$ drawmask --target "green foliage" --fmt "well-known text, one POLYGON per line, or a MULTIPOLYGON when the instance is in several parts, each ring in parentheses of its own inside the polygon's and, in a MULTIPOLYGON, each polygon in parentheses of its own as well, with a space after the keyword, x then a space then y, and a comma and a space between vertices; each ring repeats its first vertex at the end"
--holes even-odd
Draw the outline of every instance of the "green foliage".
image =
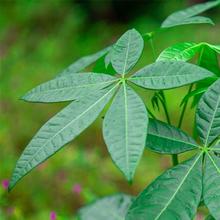
MULTIPOLYGON (((26 101, 47 103, 54 102, 73 101, 43 125, 24 150, 15 167, 9 186, 10 191, 17 182, 30 172, 34 168, 46 160, 75 138, 89 126, 93 123, 102 111, 106 110, 103 123, 103 136, 111 157, 117 167, 121 170, 128 181, 132 182, 137 167, 146 148, 158 153, 172 155, 174 165, 157 178, 133 201, 133 197, 122 194, 104 198, 95 202, 79 211, 79 216, 82 220, 101 219, 151 220, 176 219, 192 220, 196 215, 197 209, 202 200, 215 219, 220 219, 220 198, 219 189, 220 159, 219 155, 220 151, 219 139, 220 135, 220 71, 217 57, 220 52, 220 46, 206 43, 195 43, 187 42, 174 45, 164 50, 154 63, 148 65, 137 71, 131 72, 135 65, 141 57, 144 46, 144 40, 140 33, 134 29, 130 29, 121 36, 113 45, 89 56, 84 57, 78 60, 62 72, 56 78, 34 88, 21 98, 26 101), (177 128, 171 124, 164 90, 178 88, 186 85, 190 85, 189 91, 181 103, 183 107, 177 128), (198 136, 198 142, 180 129, 184 114, 190 97, 194 97, 194 106, 198 104, 196 114, 196 125, 198 136), (144 103, 138 92, 142 88, 156 91, 152 99, 152 105, 160 111, 159 101, 162 105, 167 119, 167 123, 159 121, 144 103), (196 154, 191 158, 178 164, 178 154, 193 150, 196 154), (81 72, 86 68, 97 61, 93 72, 81 72), (199 56, 197 64, 187 63, 198 54, 199 56), (192 90, 194 83, 196 88, 192 90)), ((200 4, 171 15, 163 22, 162 28, 166 28, 184 24, 201 23, 213 23, 209 18, 203 17, 197 15, 220 4, 220 0, 207 3, 200 4)), ((153 40, 153 32, 148 34, 147 40, 150 40, 154 53, 153 40)))
POLYGON ((198 146, 196 142, 188 135, 186 133, 175 127, 160 121, 152 119, 150 119, 149 124, 148 132, 146 142, 146 147, 147 147, 156 152, 164 154, 177 154, 194 149, 198 148, 198 146))
POLYGON ((199 24, 201 23, 214 24, 211 19, 208 18, 203 16, 196 16, 199 14, 220 4, 220 1, 218 0, 214 1, 212 1, 205 3, 195 5, 183 10, 175 12, 166 18, 164 22, 162 23, 161 27, 164 28, 168 28, 181 25, 192 24, 199 24))
POLYGON ((79 216, 80 220, 89 220, 87 219, 94 220, 104 220, 102 219, 109 220, 115 220, 124 219, 128 209, 131 204, 132 200, 133 202, 133 197, 130 196, 125 194, 117 194, 119 195, 108 196, 110 197, 105 197, 96 201, 89 205, 80 209, 79 212, 79 216))

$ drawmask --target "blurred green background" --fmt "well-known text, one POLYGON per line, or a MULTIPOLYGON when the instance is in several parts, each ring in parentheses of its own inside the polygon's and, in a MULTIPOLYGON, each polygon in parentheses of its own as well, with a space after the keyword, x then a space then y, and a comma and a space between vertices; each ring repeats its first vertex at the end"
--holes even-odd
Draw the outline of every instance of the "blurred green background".
MULTIPOLYGON (((102 114, 99 119, 76 139, 66 146, 57 154, 41 165, 22 180, 9 195, 5 189, 18 157, 36 131, 52 116, 68 103, 52 104, 31 104, 18 100, 22 95, 35 86, 52 78, 76 59, 97 51, 114 42, 126 30, 134 27, 142 33, 150 32, 158 28, 163 20, 172 12, 200 1, 162 0, 149 1, 145 0, 130 1, 108 0, 86 0, 82 1, 60 0, 0 0, 0 141, 0 220, 10 219, 27 220, 44 220, 52 218, 56 215, 56 219, 73 219, 78 208, 92 201, 96 198, 118 192, 123 192, 135 195, 139 192, 157 176, 170 166, 170 157, 160 155, 146 151, 137 170, 133 184, 129 185, 112 162, 103 140, 101 130, 102 114)), ((198 42, 205 41, 215 44, 220 44, 220 9, 214 9, 207 13, 215 22, 217 26, 201 25, 193 25, 171 29, 156 35, 154 40, 157 55, 165 48, 177 42, 189 41, 198 42)), ((172 117, 172 123, 176 126, 180 111, 179 104, 188 87, 166 92, 170 113, 172 117)), ((154 61, 150 45, 146 41, 143 55, 136 69, 154 61)), ((191 134, 194 111, 189 108, 184 121, 183 129, 191 134)), ((150 102, 153 92, 140 91, 147 104, 152 109, 150 102)), ((160 119, 164 120, 163 113, 155 112, 160 119)))

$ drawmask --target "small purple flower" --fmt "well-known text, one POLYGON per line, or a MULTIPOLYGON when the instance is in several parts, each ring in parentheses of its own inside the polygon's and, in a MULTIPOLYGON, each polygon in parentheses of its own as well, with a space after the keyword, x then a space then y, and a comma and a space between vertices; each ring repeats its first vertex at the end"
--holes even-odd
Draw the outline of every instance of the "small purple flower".
POLYGON ((50 214, 50 220, 56 220, 57 219, 57 215, 55 211, 51 211, 50 214))
POLYGON ((79 195, 81 193, 82 189, 81 185, 79 184, 75 184, 72 189, 73 193, 75 193, 79 195))
POLYGON ((6 191, 9 185, 9 180, 8 179, 4 179, 3 181, 2 179, 2 186, 6 191))

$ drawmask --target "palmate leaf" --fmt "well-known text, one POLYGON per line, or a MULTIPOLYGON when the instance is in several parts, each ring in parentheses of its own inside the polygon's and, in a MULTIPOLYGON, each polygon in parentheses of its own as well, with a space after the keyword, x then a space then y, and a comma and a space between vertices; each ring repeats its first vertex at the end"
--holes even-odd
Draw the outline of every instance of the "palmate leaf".
POLYGON ((10 182, 9 190, 13 188, 16 183, 25 175, 38 165, 54 154, 59 150, 66 144, 72 140, 77 136, 84 130, 97 118, 99 114, 110 99, 115 91, 118 84, 115 85, 102 90, 96 91, 92 93, 87 95, 83 100, 73 102, 61 111, 47 122, 37 133, 25 149, 22 154, 17 163, 10 182))
POLYGON ((205 94, 204 94, 200 100, 197 111, 196 116, 197 128, 199 136, 205 146, 207 146, 219 136, 220 132, 220 79, 219 79, 211 86, 209 88, 205 94))
POLYGON ((103 131, 104 139, 108 148, 108 150, 112 158, 115 163, 124 174, 130 182, 134 176, 135 170, 142 155, 144 149, 147 130, 147 126, 148 122, 147 112, 144 104, 140 97, 125 83, 123 83, 120 88, 114 99, 112 104, 109 109, 104 119, 103 124, 103 131))
POLYGON ((210 152, 206 154, 205 159, 205 166, 203 182, 203 192, 204 202, 207 207, 212 215, 215 219, 220 219, 220 170, 220 160, 219 156, 217 156, 212 152, 210 152))
POLYGON ((147 147, 156 152, 164 154, 177 154, 192 150, 198 148, 198 146, 196 142, 189 136, 186 133, 179 129, 160 121, 153 119, 149 119, 149 124, 147 137, 146 142, 146 147, 147 147))
POLYGON ((219 5, 220 3, 220 1, 212 1, 205 3, 197 4, 183 10, 175 12, 169 16, 165 19, 161 26, 163 28, 168 28, 181 25, 190 24, 195 24, 204 23, 213 24, 212 20, 206 17, 200 16, 196 16, 199 14, 203 12, 219 5))
POLYGON ((157 89, 155 90, 164 89, 169 89, 178 87, 196 82, 206 78, 214 76, 213 75, 213 73, 212 73, 207 70, 196 65, 180 61, 159 61, 145 67, 137 72, 131 77, 128 80, 142 87, 149 89, 157 89))
POLYGON ((124 33, 114 45, 111 51, 110 58, 111 56, 111 62, 113 67, 116 71, 118 73, 123 75, 125 74, 136 64, 140 57, 142 53, 144 45, 144 42, 142 37, 141 34, 134 29, 131 29, 124 33))
POLYGON ((133 203, 129 209, 125 220, 164 220, 166 219, 173 220, 177 219, 192 220, 196 213, 200 200, 202 192, 202 154, 199 154, 191 159, 176 166, 166 171, 160 176, 141 193, 133 203))
POLYGON ((46 103, 52 102, 69 101, 73 100, 78 99, 87 95, 95 90, 98 90, 105 87, 118 80, 118 79, 112 76, 104 74, 92 73, 77 73, 75 74, 71 74, 61 77, 56 78, 40 85, 36 87, 27 93, 22 97, 23 100, 31 102, 48 102, 46 103))
POLYGON ((131 204, 132 200, 133 202, 133 197, 125 194, 119 194, 117 195, 116 195, 105 197, 96 201, 91 204, 80 209, 79 214, 80 220, 124 220, 128 209, 131 204))
POLYGON ((80 72, 90 65, 96 61, 104 55, 111 50, 111 46, 108 47, 103 49, 93 54, 86 56, 83 57, 79 59, 72 64, 61 72, 61 73, 58 74, 58 78, 60 76, 70 75, 68 74, 76 73, 80 72))

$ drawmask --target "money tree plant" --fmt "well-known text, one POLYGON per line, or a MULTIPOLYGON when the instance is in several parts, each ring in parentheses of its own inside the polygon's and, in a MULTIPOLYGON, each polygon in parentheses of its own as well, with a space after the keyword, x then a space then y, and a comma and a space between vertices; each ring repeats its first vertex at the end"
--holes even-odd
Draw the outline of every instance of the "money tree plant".
POLYGON ((148 149, 158 153, 171 155, 173 160, 173 166, 157 178, 136 197, 121 193, 103 198, 79 210, 79 219, 84 220, 190 220, 195 218, 199 206, 206 206, 211 214, 206 218, 220 220, 220 71, 218 61, 220 46, 207 43, 182 42, 169 47, 160 53, 155 62, 144 67, 137 71, 132 71, 142 54, 145 41, 150 43, 154 51, 153 36, 163 30, 180 25, 205 23, 214 24, 212 20, 199 14, 220 4, 220 1, 211 1, 207 3, 195 5, 184 10, 173 13, 165 20, 157 31, 141 35, 137 30, 131 29, 126 32, 112 45, 96 53, 79 59, 51 80, 36 87, 24 95, 22 99, 29 102, 51 103, 58 102, 71 102, 67 106, 43 125, 27 146, 18 160, 9 185, 9 191, 15 186, 17 182, 37 166, 53 155, 93 123, 103 110, 106 109, 102 129, 104 139, 111 158, 129 182, 132 182, 135 172, 144 150, 148 149), (164 90, 178 88, 189 84, 189 89, 182 101, 180 118, 177 127, 171 124, 164 90), (159 121, 149 109, 137 91, 139 86, 144 90, 155 90, 154 94, 151 100, 154 110, 163 108, 167 122, 159 121), (193 101, 192 108, 196 108, 193 138, 181 129, 188 102, 192 97, 193 101), (179 162, 178 155, 192 150, 190 159, 179 162), (90 73, 83 70, 96 62, 97 63, 90 73))

